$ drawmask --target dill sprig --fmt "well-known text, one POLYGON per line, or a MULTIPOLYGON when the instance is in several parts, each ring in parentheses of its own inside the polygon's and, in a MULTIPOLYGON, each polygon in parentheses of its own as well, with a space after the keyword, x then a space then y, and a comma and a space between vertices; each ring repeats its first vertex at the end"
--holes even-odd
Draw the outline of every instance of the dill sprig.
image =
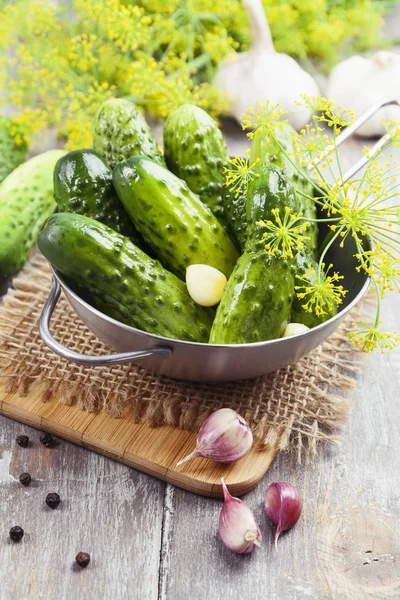
MULTIPOLYGON (((378 300, 375 321, 367 328, 364 323, 349 335, 353 342, 368 352, 378 346, 381 350, 394 347, 398 340, 396 333, 382 330, 380 316, 382 299, 388 291, 400 291, 400 209, 397 201, 400 184, 400 165, 392 154, 387 155, 382 147, 372 155, 370 148, 365 148, 364 152, 369 161, 367 168, 351 180, 345 181, 336 143, 337 138, 343 128, 354 121, 354 112, 340 107, 334 107, 333 103, 323 98, 302 96, 298 104, 313 110, 312 122, 292 137, 293 148, 289 152, 280 142, 277 132, 286 113, 279 105, 273 105, 269 102, 250 109, 243 119, 243 129, 252 128, 247 137, 252 139, 256 130, 267 138, 271 138, 299 175, 305 177, 317 192, 314 200, 325 214, 319 221, 326 222, 331 231, 330 238, 320 257, 317 269, 309 269, 309 274, 298 279, 302 283, 295 288, 299 299, 304 301, 303 309, 313 311, 319 316, 329 313, 332 308, 341 304, 346 292, 340 281, 344 278, 330 265, 325 272, 325 257, 330 247, 336 242, 343 248, 348 237, 352 238, 356 247, 357 271, 364 271, 369 276, 378 300), (313 177, 302 168, 308 165, 313 177), (331 136, 327 135, 326 126, 331 128, 331 136)), ((291 238, 287 228, 288 224, 267 222, 268 251, 282 257, 287 257, 296 250, 296 238, 291 238)), ((400 146, 400 125, 392 120, 387 125, 387 146, 400 146)))

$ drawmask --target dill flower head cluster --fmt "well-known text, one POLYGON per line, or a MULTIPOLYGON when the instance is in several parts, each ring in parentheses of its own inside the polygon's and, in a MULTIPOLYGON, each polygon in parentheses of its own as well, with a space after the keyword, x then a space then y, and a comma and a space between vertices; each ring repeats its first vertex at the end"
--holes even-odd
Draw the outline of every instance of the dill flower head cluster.
POLYGON ((249 182, 255 178, 260 176, 258 172, 254 169, 259 162, 258 157, 251 165, 249 158, 250 151, 247 149, 245 158, 237 156, 227 161, 227 166, 224 166, 223 171, 225 175, 225 184, 229 191, 233 193, 236 198, 246 193, 249 182))
MULTIPOLYGON (((127 97, 157 117, 164 118, 179 105, 186 102, 199 105, 215 116, 225 111, 227 102, 210 83, 219 62, 234 52, 246 50, 251 42, 247 15, 241 0, 154 0, 58 0, 57 4, 45 0, 15 0, 11 3, 2 3, 0 9, 0 101, 15 108, 15 120, 24 127, 27 140, 51 128, 60 136, 66 136, 68 149, 91 145, 91 118, 101 103, 112 96, 127 97)), ((317 4, 300 0, 263 0, 277 51, 303 58, 310 56, 324 59, 329 64, 337 61, 342 47, 357 49, 377 45, 382 24, 381 11, 373 0, 353 0, 349 3, 320 0, 317 4)))
POLYGON ((270 220, 264 221, 260 221, 256 224, 266 230, 263 234, 263 238, 268 255, 272 257, 279 255, 283 258, 294 258, 293 250, 296 252, 304 250, 304 242, 311 239, 309 236, 304 235, 309 227, 309 223, 303 218, 302 214, 292 214, 290 207, 285 207, 283 219, 281 216, 279 209, 271 209, 276 222, 270 220))
MULTIPOLYGON (((196 75, 204 65, 197 63, 199 50, 195 43, 192 53, 186 42, 191 39, 191 29, 173 19, 150 13, 139 5, 122 0, 61 0, 56 4, 41 0, 18 0, 0 9, 0 96, 3 103, 15 107, 14 121, 22 126, 28 141, 51 128, 59 135, 67 137, 67 147, 71 149, 91 146, 92 140, 92 119, 100 104, 112 96, 127 97, 158 117, 165 117, 177 107, 186 102, 199 105, 216 115, 225 109, 225 101, 209 83, 196 80, 196 75)), ((227 53, 233 51, 234 42, 229 38, 216 40, 217 24, 213 23, 202 37, 204 49, 213 64, 227 53)))
MULTIPOLYGON (((377 309, 374 322, 367 327, 363 322, 350 336, 354 343, 369 352, 378 346, 381 350, 392 348, 399 340, 395 333, 381 330, 381 300, 387 292, 400 292, 400 211, 398 202, 400 165, 392 154, 386 155, 382 147, 374 152, 366 148, 365 153, 369 161, 365 170, 348 180, 341 166, 336 140, 343 127, 351 124, 354 120, 354 113, 341 107, 335 108, 332 103, 323 98, 303 96, 298 104, 313 109, 312 123, 292 137, 292 149, 288 150, 281 144, 278 130, 286 113, 279 106, 268 103, 250 109, 243 119, 243 129, 252 128, 248 135, 251 140, 255 131, 273 141, 299 176, 306 178, 313 189, 313 196, 302 193, 319 207, 321 217, 314 221, 324 221, 330 231, 324 243, 317 269, 310 267, 305 275, 297 278, 298 284, 295 288, 298 299, 304 301, 303 308, 320 316, 330 313, 332 308, 341 304, 346 292, 341 282, 343 277, 330 266, 325 270, 325 257, 334 243, 341 249, 349 249, 347 242, 351 239, 357 262, 356 270, 368 274, 377 299, 377 309), (325 128, 330 127, 330 136, 325 128), (304 171, 306 164, 310 170, 304 171)), ((260 223, 266 230, 263 235, 268 253, 277 257, 288 258, 301 249, 305 239, 304 228, 299 227, 299 216, 291 214, 288 208, 283 219, 275 210, 275 222, 260 223)), ((400 144, 400 126, 392 121, 388 126, 387 146, 400 144)))

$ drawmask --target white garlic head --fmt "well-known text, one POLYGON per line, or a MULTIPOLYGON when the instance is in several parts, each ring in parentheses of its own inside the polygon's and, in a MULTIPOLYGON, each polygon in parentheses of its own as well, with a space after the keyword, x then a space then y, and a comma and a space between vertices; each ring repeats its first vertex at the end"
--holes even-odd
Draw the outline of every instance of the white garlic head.
MULTIPOLYGON (((365 58, 361 56, 353 56, 338 64, 331 73, 329 78, 326 96, 337 105, 354 110, 356 119, 374 103, 396 99, 400 99, 400 55, 386 51, 380 51, 370 58, 365 58)), ((357 135, 368 137, 381 136, 386 132, 381 119, 388 120, 392 119, 400 120, 400 107, 394 106, 388 106, 381 109, 363 125, 357 130, 357 135)))

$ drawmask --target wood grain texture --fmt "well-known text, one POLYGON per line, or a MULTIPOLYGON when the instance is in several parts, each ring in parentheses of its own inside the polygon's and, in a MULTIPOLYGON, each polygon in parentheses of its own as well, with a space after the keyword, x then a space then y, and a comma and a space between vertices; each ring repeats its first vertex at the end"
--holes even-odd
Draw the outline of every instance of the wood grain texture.
POLYGON ((13 418, 23 423, 34 426, 114 459, 195 493, 208 496, 222 497, 221 476, 236 495, 242 495, 255 487, 269 467, 276 454, 275 447, 261 450, 253 448, 248 455, 238 462, 230 465, 217 464, 207 460, 197 458, 179 467, 175 466, 179 460, 193 451, 196 445, 196 434, 167 426, 152 428, 145 424, 136 424, 130 412, 123 418, 114 418, 104 413, 88 413, 75 406, 60 404, 60 398, 57 393, 49 402, 43 403, 41 399, 44 386, 35 388, 25 396, 21 396, 17 393, 6 393, 4 380, 0 385, 0 414, 13 418))
POLYGON ((158 577, 163 510, 164 484, 122 465, 63 441, 53 449, 46 449, 40 444, 38 431, 1 417, 0 436, 0 570, 1 574, 0 595, 1 600, 16 599, 33 600, 125 598, 155 600, 158 595, 158 577), (86 571, 75 567, 74 558, 79 551, 90 552, 92 561, 86 571), (7 539, 9 530, 12 525, 21 525, 25 531, 24 539, 16 545, 7 539), (45 496, 52 491, 59 493, 62 500, 59 509, 51 510, 45 504, 45 496), (15 436, 27 432, 32 441, 30 447, 23 449, 15 444, 15 436), (23 488, 18 480, 20 472, 29 471, 33 479, 31 486, 23 488))
MULTIPOLYGON (((0 416, 0 600, 7 600, 104 600, 188 600, 242 600, 247 597, 256 600, 390 600, 400 598, 400 348, 387 355, 372 354, 359 375, 351 418, 343 435, 341 449, 328 448, 317 460, 300 467, 288 453, 279 455, 258 487, 245 497, 259 520, 264 538, 262 548, 249 556, 237 556, 225 549, 217 537, 217 523, 222 501, 196 496, 72 444, 62 441, 55 450, 47 450, 37 442, 39 432, 0 416), (303 516, 295 528, 281 537, 277 553, 273 547, 273 529, 264 517, 263 500, 268 483, 281 480, 290 481, 298 487, 304 502, 303 516), (60 510, 49 512, 42 501, 48 491, 59 491, 64 501, 60 510), (73 568, 74 555, 81 550, 90 551, 93 560, 85 572, 73 568), (8 529, 15 524, 23 525, 27 536, 18 546, 7 541, 8 529), (25 450, 15 446, 15 436, 26 431, 35 441, 34 446, 25 450), (30 488, 21 488, 15 478, 24 470, 29 470, 36 479, 30 488)), ((386 303, 387 326, 400 329, 399 298, 394 296, 386 303)), ((243 154, 244 144, 240 129, 227 123, 230 152, 243 154)), ((362 151, 363 142, 350 142, 343 160, 348 167, 362 151)), ((392 35, 397 34, 400 15, 400 7, 386 30, 392 35)))
MULTIPOLYGON (((327 449, 321 457, 306 466, 300 466, 287 454, 278 455, 262 482, 244 498, 253 510, 260 524, 264 539, 262 547, 249 556, 234 555, 223 547, 216 534, 221 502, 203 498, 175 489, 173 502, 174 512, 163 535, 169 542, 168 570, 163 572, 162 600, 183 600, 189 597, 199 599, 225 597, 239 599, 245 596, 255 600, 350 599, 391 599, 400 598, 400 455, 398 451, 400 439, 400 349, 386 355, 375 354, 370 357, 359 375, 351 421, 343 435, 343 446, 339 449, 327 449), (282 535, 276 552, 273 546, 273 528, 266 519, 263 506, 265 492, 271 481, 290 481, 299 489, 304 505, 302 518, 294 529, 282 535)), ((400 327, 398 298, 391 298, 388 326, 400 327)))

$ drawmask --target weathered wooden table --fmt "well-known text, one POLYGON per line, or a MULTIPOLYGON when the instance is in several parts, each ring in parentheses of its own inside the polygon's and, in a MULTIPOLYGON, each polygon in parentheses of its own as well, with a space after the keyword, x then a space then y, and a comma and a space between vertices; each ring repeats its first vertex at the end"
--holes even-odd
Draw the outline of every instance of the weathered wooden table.
MULTIPOLYGON (((245 497, 261 525, 264 538, 262 548, 247 556, 234 555, 223 547, 217 536, 217 523, 222 501, 198 497, 62 440, 55 449, 46 449, 39 442, 39 432, 5 418, 0 417, 0 600, 95 600, 175 600, 238 599, 269 600, 400 598, 400 348, 386 355, 374 354, 367 359, 359 375, 351 418, 344 432, 341 448, 327 448, 320 457, 305 466, 299 466, 290 454, 279 455, 258 488, 245 497), (304 503, 303 515, 296 528, 281 537, 277 552, 273 546, 272 529, 264 516, 263 501, 268 483, 279 480, 290 481, 298 487, 304 503), (51 491, 59 492, 63 505, 55 512, 45 506, 44 497, 51 491), (88 568, 82 571, 73 564, 78 551, 89 551, 92 560, 88 568), (26 532, 22 543, 14 544, 8 540, 9 528, 20 524, 26 532), (24 489, 18 481, 19 473, 29 471, 35 479, 31 486, 24 489), (24 449, 16 445, 15 437, 26 432, 31 440, 30 448, 24 449)), ((400 329, 399 298, 393 296, 386 304, 387 327, 400 329)), ((243 139, 239 130, 231 129, 227 132, 231 151, 243 151, 243 139)), ((345 151, 345 162, 350 165, 362 147, 362 143, 352 142, 345 151)))

